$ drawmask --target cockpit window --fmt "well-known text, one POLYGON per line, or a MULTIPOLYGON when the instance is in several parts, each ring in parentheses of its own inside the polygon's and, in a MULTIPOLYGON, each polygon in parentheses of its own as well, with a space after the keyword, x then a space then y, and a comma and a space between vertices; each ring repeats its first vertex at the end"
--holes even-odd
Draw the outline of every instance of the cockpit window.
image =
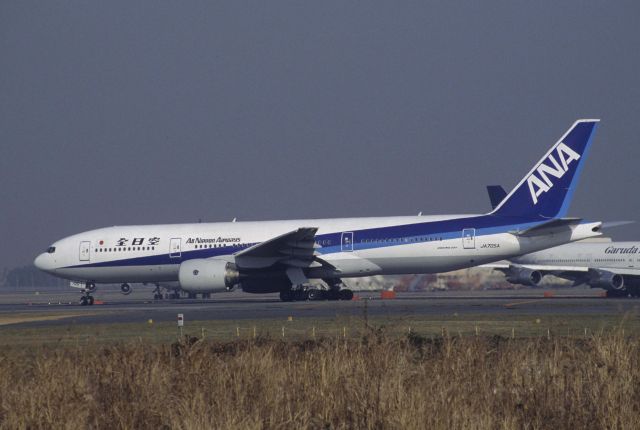
POLYGON ((55 247, 52 246, 47 249, 47 253, 51 254, 54 253, 55 253, 56 247, 55 247))

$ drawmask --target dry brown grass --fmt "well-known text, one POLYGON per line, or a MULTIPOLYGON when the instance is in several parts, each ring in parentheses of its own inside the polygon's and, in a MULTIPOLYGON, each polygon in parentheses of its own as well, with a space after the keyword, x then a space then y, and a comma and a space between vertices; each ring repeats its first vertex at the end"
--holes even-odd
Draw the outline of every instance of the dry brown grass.
POLYGON ((392 338, 373 333, 358 339, 325 338, 314 341, 287 342, 269 339, 229 342, 194 341, 171 345, 144 344, 96 345, 72 347, 8 348, 0 353, 0 427, 5 428, 149 428, 201 429, 326 428, 456 429, 589 428, 631 429, 640 427, 640 340, 619 333, 581 338, 561 338, 507 339, 498 337, 392 338))

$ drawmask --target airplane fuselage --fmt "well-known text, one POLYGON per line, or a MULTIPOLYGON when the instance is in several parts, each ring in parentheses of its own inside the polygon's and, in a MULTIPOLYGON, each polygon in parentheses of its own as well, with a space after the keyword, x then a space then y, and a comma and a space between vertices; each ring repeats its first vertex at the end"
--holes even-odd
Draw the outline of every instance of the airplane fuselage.
POLYGON ((510 259, 516 263, 525 264, 564 266, 570 266, 590 268, 601 268, 640 269, 640 242, 626 241, 628 242, 583 242, 567 244, 510 259))
POLYGON ((237 253, 301 226, 318 227, 315 237, 315 250, 318 257, 328 264, 305 267, 303 272, 309 278, 354 277, 386 274, 427 273, 444 272, 486 263, 572 241, 595 236, 599 223, 586 223, 575 226, 561 228, 544 236, 520 237, 510 232, 529 228, 538 222, 523 219, 514 224, 512 220, 488 215, 428 216, 330 219, 127 226, 102 228, 70 236, 54 243, 50 248, 53 252, 44 253, 37 258, 35 265, 57 276, 76 281, 102 283, 131 282, 177 282, 180 264, 191 259, 219 259, 233 262, 237 253))

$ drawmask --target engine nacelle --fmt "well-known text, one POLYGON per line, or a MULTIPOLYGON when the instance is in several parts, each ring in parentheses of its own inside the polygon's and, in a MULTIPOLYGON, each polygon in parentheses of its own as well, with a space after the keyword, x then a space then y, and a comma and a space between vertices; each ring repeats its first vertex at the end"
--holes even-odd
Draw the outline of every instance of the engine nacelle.
POLYGON ((613 273, 608 271, 598 270, 593 278, 590 280, 589 285, 593 287, 600 288, 607 290, 622 290, 625 288, 625 284, 624 279, 622 275, 613 273))
POLYGON ((203 292, 208 293, 226 291, 233 289, 239 282, 239 274, 234 264, 223 260, 199 259, 192 259, 181 263, 179 270, 179 279, 180 287, 185 291, 194 293, 203 292))
POLYGON ((132 289, 130 285, 125 283, 121 285, 120 290, 121 294, 125 295, 129 295, 132 291, 132 289))
POLYGON ((543 276, 540 271, 532 270, 522 268, 524 269, 515 269, 508 273, 507 277, 507 281, 513 284, 518 284, 530 286, 538 286, 541 281, 543 276))

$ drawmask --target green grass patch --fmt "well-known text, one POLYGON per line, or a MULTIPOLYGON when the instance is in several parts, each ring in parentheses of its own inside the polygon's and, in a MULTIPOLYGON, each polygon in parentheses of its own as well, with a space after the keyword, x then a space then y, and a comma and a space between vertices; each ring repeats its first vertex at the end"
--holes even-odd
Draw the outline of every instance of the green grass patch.
POLYGON ((412 333, 424 336, 495 336, 521 338, 534 337, 581 337, 598 333, 602 334, 621 328, 630 336, 640 335, 640 318, 636 315, 628 315, 623 317, 608 315, 531 316, 515 315, 511 316, 479 315, 466 314, 462 316, 457 315, 426 317, 411 316, 405 317, 371 317, 367 319, 360 317, 309 318, 243 320, 219 320, 187 321, 181 332, 175 322, 153 322, 145 320, 135 323, 91 324, 76 323, 32 326, 4 326, 0 331, 0 341, 5 345, 80 345, 90 343, 106 344, 124 342, 164 343, 174 341, 182 335, 219 341, 243 340, 261 337, 289 340, 303 340, 323 337, 354 338, 372 332, 380 332, 392 337, 397 337, 412 333))

